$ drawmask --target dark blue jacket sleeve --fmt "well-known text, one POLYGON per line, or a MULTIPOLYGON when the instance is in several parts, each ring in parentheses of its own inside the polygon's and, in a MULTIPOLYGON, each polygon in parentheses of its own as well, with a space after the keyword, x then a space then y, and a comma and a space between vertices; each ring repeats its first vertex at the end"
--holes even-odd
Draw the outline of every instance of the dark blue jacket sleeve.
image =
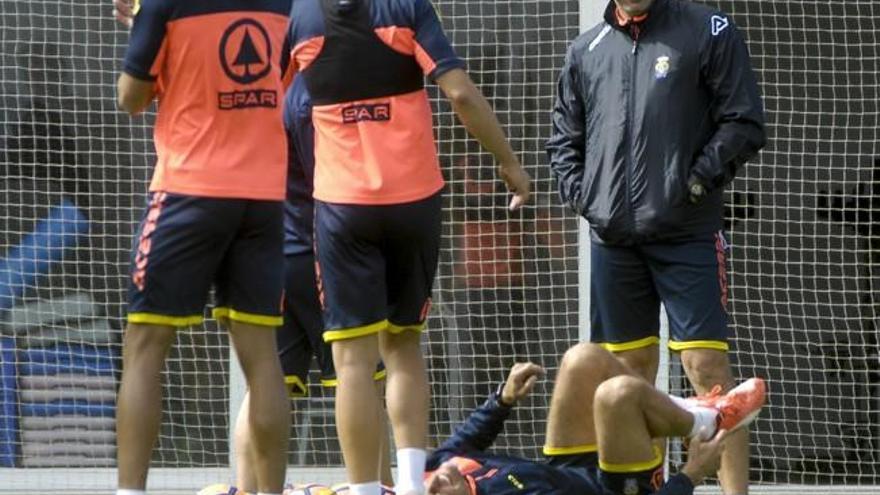
POLYGON ((137 79, 148 81, 154 81, 158 75, 158 69, 161 64, 160 56, 166 33, 166 23, 170 17, 171 9, 166 0, 141 0, 141 5, 134 19, 128 47, 125 55, 123 69, 125 73, 137 79))
POLYGON ((493 393, 485 402, 474 411, 470 415, 443 444, 439 447, 438 451, 450 451, 463 453, 471 451, 481 451, 490 447, 502 430, 505 420, 509 417, 511 408, 499 403, 497 393, 493 393))
POLYGON ((724 186, 733 180, 738 170, 766 144, 766 137, 763 106, 755 75, 752 69, 746 43, 730 18, 716 13, 707 23, 704 34, 706 47, 702 50, 701 63, 703 78, 712 95, 711 117, 717 125, 717 130, 695 160, 691 173, 709 190, 724 186))
POLYGON ((585 114, 583 98, 579 81, 579 69, 572 44, 565 58, 565 63, 558 79, 557 94, 551 117, 552 125, 551 136, 546 144, 551 170, 557 182, 562 201, 570 206, 576 213, 580 214, 581 185, 585 170, 585 114))
POLYGON ((654 495, 692 495, 694 491, 694 487, 690 479, 685 475, 680 473, 669 478, 667 481, 654 495))

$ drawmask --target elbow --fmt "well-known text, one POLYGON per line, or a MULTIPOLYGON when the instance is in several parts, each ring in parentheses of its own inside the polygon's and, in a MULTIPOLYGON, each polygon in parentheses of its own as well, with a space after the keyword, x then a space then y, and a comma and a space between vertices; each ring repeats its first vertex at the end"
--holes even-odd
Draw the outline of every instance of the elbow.
POLYGON ((480 100, 481 96, 475 88, 471 86, 471 87, 452 88, 447 94, 448 99, 453 106, 457 108, 466 108, 476 106, 480 100))
POLYGON ((144 105, 131 95, 127 94, 124 92, 120 92, 117 97, 117 105, 120 110, 132 116, 134 116, 142 112, 144 108, 144 105))

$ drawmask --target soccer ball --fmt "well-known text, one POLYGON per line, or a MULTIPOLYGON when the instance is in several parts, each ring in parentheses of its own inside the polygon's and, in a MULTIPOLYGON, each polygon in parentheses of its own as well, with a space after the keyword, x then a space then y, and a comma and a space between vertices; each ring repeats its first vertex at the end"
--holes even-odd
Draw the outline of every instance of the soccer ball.
POLYGON ((197 495, 248 495, 246 491, 240 490, 236 487, 225 484, 213 484, 206 487, 199 491, 197 495))
POLYGON ((333 490, 328 486, 315 483, 310 483, 306 484, 289 486, 283 491, 283 495, 333 495, 333 490))
MULTIPOLYGON (((348 483, 341 483, 332 486, 332 495, 350 495, 350 488, 348 483)), ((381 484, 381 491, 382 495, 395 495, 393 488, 381 484)))

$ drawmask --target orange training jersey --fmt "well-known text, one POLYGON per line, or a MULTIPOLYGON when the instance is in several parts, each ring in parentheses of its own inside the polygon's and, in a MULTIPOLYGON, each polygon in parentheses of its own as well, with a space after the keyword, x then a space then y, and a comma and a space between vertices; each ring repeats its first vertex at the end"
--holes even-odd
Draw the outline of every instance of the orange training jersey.
POLYGON ((336 0, 296 0, 293 5, 290 32, 292 69, 302 73, 312 99, 315 131, 315 158, 314 197, 324 202, 354 204, 397 204, 424 199, 444 187, 433 132, 432 115, 424 84, 425 75, 434 79, 451 70, 463 67, 444 34, 435 10, 428 0, 354 0, 347 3, 336 0))
POLYGON ((282 73, 286 70, 289 50, 286 33, 291 0, 141 0, 141 7, 135 18, 123 70, 136 79, 155 81, 159 104, 154 136, 158 159, 150 189, 196 196, 273 200, 284 200, 287 159, 287 148, 281 113, 283 102, 282 73))

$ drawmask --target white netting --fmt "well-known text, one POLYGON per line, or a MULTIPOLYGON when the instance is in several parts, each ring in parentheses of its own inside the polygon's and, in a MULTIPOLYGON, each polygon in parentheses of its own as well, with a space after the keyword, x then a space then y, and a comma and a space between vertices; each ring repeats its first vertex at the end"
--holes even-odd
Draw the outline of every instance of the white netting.
MULTIPOLYGON (((731 308, 736 336, 734 358, 740 374, 760 373, 771 381, 771 404, 755 427, 752 477, 756 482, 790 484, 880 484, 880 410, 876 284, 876 212, 880 210, 880 121, 880 1, 733 0, 710 2, 731 14, 747 36, 768 110, 770 144, 732 189, 729 227, 733 243, 731 308)), ((0 490, 46 491, 79 487, 112 488, 113 476, 100 468, 114 464, 113 393, 118 377, 125 280, 131 237, 143 206, 146 183, 153 160, 149 118, 130 119, 114 109, 115 80, 128 35, 110 19, 108 1, 1 0, 0 5, 0 459, 0 490), (64 466, 70 470, 37 470, 35 466, 64 466)), ((535 207, 509 216, 489 158, 467 139, 446 105, 435 98, 437 132, 448 189, 443 253, 427 341, 433 388, 432 434, 442 438, 488 392, 514 360, 533 359, 555 371, 560 355, 578 336, 577 226, 573 218, 559 204, 543 151, 556 74, 567 44, 578 32, 577 0, 437 0, 444 24, 473 76, 492 101, 535 181, 535 207)), ((187 487, 214 481, 227 470, 230 384, 226 336, 210 325, 183 334, 169 362, 162 436, 153 460, 164 487, 187 487)), ((290 464, 317 469, 340 464, 328 398, 315 386, 312 401, 297 401, 290 464)), ((515 454, 538 457, 550 380, 512 421, 500 444, 515 454)), ((682 388, 681 378, 673 376, 672 389, 682 388)))
POLYGON ((833 2, 736 0, 707 2, 731 14, 747 37, 767 110, 769 144, 732 187, 727 222, 732 243, 731 308, 735 338, 733 359, 741 375, 758 374, 769 378, 770 404, 757 424, 752 451, 752 479, 763 483, 845 485, 880 483, 880 357, 878 342, 877 264, 880 194, 880 1, 833 2))

